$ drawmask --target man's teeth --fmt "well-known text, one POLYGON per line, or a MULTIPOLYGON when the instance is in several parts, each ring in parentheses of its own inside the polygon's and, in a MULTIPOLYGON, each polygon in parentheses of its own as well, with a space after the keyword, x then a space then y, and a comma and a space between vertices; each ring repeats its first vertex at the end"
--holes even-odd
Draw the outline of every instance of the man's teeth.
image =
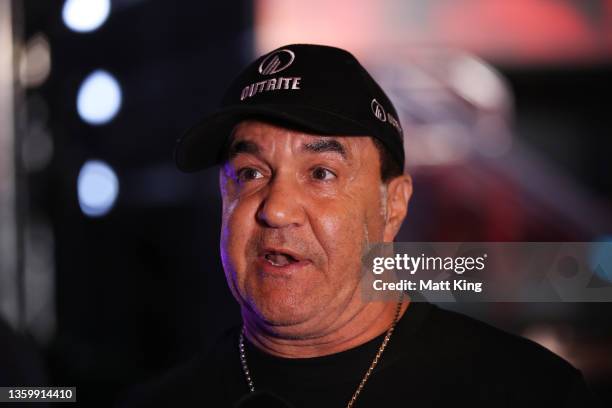
POLYGON ((295 261, 296 260, 288 255, 282 254, 266 254, 265 259, 271 264, 275 266, 285 266, 295 261))

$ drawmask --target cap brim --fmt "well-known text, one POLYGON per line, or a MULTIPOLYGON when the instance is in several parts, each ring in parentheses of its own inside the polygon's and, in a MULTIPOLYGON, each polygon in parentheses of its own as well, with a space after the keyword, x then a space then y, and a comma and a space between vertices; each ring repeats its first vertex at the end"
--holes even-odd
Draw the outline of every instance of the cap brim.
POLYGON ((223 152, 231 132, 236 124, 245 119, 257 118, 290 127, 294 127, 302 130, 324 135, 344 135, 363 136, 372 135, 371 131, 362 124, 354 120, 332 112, 315 109, 308 107, 291 105, 260 104, 256 106, 248 105, 227 107, 216 112, 201 121, 191 128, 178 140, 175 150, 175 161, 178 168, 184 172, 194 172, 218 164, 224 160, 223 152))

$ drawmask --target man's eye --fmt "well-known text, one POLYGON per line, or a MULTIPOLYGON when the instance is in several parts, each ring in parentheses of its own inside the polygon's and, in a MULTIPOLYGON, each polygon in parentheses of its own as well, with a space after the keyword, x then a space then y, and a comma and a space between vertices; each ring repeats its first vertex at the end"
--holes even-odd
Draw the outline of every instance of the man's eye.
POLYGON ((246 167, 248 168, 243 168, 238 171, 237 175, 238 180, 240 183, 249 181, 261 178, 263 178, 263 174, 259 171, 256 169, 246 167))
POLYGON ((330 180, 336 177, 336 175, 331 171, 325 168, 321 167, 317 167, 312 170, 312 177, 317 180, 325 181, 330 180))

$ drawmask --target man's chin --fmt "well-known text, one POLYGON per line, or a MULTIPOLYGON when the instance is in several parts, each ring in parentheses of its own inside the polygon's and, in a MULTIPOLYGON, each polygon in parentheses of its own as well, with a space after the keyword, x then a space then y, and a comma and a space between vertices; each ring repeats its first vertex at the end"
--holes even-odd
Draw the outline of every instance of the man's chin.
POLYGON ((287 326, 300 324, 313 318, 320 312, 325 296, 318 291, 316 286, 302 280, 290 279, 265 279, 261 281, 249 282, 246 286, 246 300, 250 308, 261 322, 271 326, 287 326))
POLYGON ((289 299, 274 299, 269 297, 259 301, 252 299, 248 302, 250 311, 252 312, 250 318, 257 320, 257 324, 266 326, 270 330, 274 332, 283 332, 285 335, 294 331, 298 333, 301 329, 309 326, 316 321, 320 313, 320 309, 313 305, 301 302, 296 302, 289 299))
POLYGON ((268 326, 275 327, 285 327, 299 325, 309 320, 314 313, 310 313, 298 305, 285 305, 276 303, 274 304, 266 304, 258 305, 254 307, 257 317, 261 322, 268 326))

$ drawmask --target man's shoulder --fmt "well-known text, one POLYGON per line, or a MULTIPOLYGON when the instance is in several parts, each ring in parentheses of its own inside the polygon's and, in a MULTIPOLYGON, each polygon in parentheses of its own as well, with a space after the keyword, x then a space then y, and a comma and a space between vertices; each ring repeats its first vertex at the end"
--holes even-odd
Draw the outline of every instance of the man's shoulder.
POLYGON ((220 335, 211 349, 207 351, 201 350, 189 359, 173 368, 162 376, 146 383, 135 387, 128 392, 118 408, 145 408, 179 406, 191 406, 196 403, 203 407, 212 404, 221 404, 224 398, 223 389, 223 382, 221 378, 222 361, 226 358, 237 332, 237 327, 227 330, 220 335))
POLYGON ((529 339, 504 331, 472 317, 436 306, 431 304, 428 315, 415 336, 417 348, 421 348, 420 366, 431 378, 464 390, 469 389, 476 393, 484 400, 493 397, 531 406, 536 402, 546 402, 557 401, 562 404, 571 401, 582 401, 589 407, 592 396, 585 383, 581 373, 568 362, 556 354, 529 339), (425 348, 428 353, 421 353, 425 348))
POLYGON ((427 341, 431 342, 450 353, 463 354, 471 359, 474 363, 503 365, 507 368, 527 365, 533 370, 546 370, 569 375, 579 373, 572 365, 561 357, 535 342, 524 337, 507 332, 482 321, 463 314, 433 305, 427 324, 427 329, 422 333, 428 337, 427 341))

